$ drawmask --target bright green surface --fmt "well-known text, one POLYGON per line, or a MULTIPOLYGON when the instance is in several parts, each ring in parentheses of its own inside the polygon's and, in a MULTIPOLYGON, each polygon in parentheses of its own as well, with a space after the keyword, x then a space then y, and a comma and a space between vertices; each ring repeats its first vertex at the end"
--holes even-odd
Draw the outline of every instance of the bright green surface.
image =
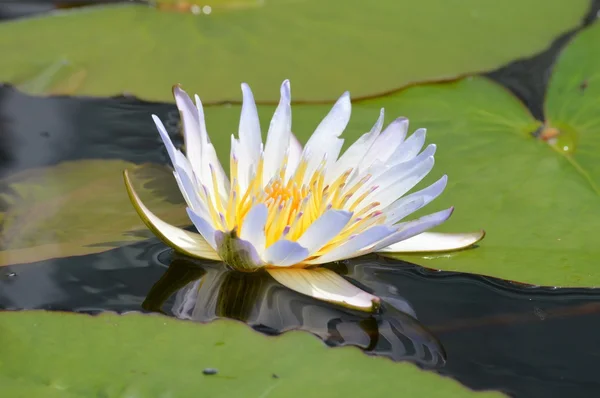
POLYGON ((557 61, 548 89, 545 110, 549 125, 558 128, 561 133, 554 144, 556 149, 561 153, 565 155, 588 181, 595 191, 600 195, 600 163, 599 159, 600 149, 600 23, 595 24, 578 34, 566 48, 557 61))
POLYGON ((0 81, 13 83, 28 92, 107 96, 127 92, 146 99, 171 101, 170 88, 174 83, 182 83, 206 102, 241 99, 239 84, 244 81, 252 85, 258 101, 276 101, 279 95, 277 87, 286 78, 291 78, 294 101, 317 100, 332 100, 348 89, 355 98, 380 94, 417 82, 453 78, 470 73, 493 69, 512 61, 544 50, 559 35, 578 26, 589 6, 589 0, 513 0, 493 1, 467 0, 387 0, 372 2, 353 0, 274 0, 260 2, 242 1, 218 2, 210 15, 163 11, 144 6, 128 5, 89 7, 59 12, 52 15, 0 23, 0 81))
POLYGON ((316 337, 304 332, 290 332, 278 337, 269 337, 253 332, 248 326, 232 321, 219 321, 206 325, 194 324, 160 316, 130 315, 105 315, 97 316, 36 312, 0 313, 0 382, 3 396, 35 398, 58 397, 115 397, 248 397, 389 397, 393 396, 428 397, 502 396, 498 393, 474 393, 452 380, 424 371, 409 363, 395 363, 387 359, 367 356, 355 348, 328 348, 316 337), (201 374, 204 368, 217 368, 218 374, 208 376, 201 374))
MULTIPOLYGON (((439 230, 450 231, 467 231, 485 228, 487 235, 478 248, 448 255, 424 256, 404 256, 400 258, 434 268, 463 271, 495 276, 527 283, 557 286, 600 286, 600 274, 596 261, 600 253, 597 232, 600 227, 600 199, 587 180, 569 161, 532 136, 538 125, 519 101, 504 89, 482 78, 471 78, 454 83, 416 87, 390 98, 368 102, 368 106, 385 106, 410 118, 412 127, 427 126, 429 141, 438 144, 435 167, 430 181, 444 172, 449 175, 449 183, 444 194, 426 209, 430 211, 453 205, 457 206, 453 215, 439 230)), ((585 147, 582 141, 579 151, 593 151, 592 147, 585 147)), ((596 151, 591 157, 599 161, 600 152, 596 151)))

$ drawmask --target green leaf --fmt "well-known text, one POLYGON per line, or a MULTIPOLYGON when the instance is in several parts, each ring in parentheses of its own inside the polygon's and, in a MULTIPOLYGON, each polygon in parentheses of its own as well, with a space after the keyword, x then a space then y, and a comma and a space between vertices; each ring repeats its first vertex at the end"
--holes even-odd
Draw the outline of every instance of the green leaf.
POLYGON ((168 168, 152 164, 138 165, 120 160, 85 160, 65 162, 53 167, 28 170, 0 180, 0 200, 6 204, 4 212, 0 213, 0 266, 4 265, 38 261, 51 258, 96 253, 144 239, 152 236, 133 209, 124 187, 122 173, 123 169, 131 169, 133 180, 145 203, 163 218, 177 225, 190 223, 185 212, 185 203, 168 168))
POLYGON ((269 337, 254 332, 242 323, 221 320, 204 325, 158 316, 131 314, 122 316, 106 314, 95 317, 64 313, 26 312, 5 312, 0 315, 0 382, 6 396, 49 397, 115 397, 132 396, 149 398, 156 397, 296 397, 319 396, 337 397, 358 396, 425 396, 429 397, 502 396, 493 392, 477 393, 470 391, 455 381, 420 369, 410 363, 395 363, 383 358, 367 356, 355 348, 328 348, 316 337, 304 332, 289 332, 279 337, 269 337), (205 368, 215 368, 219 373, 212 375, 203 375, 205 368))
MULTIPOLYGON (((600 227, 600 198, 588 181, 572 163, 532 136, 540 125, 517 99, 503 88, 483 78, 469 78, 454 83, 429 85, 411 88, 392 97, 366 102, 362 106, 383 106, 395 113, 399 112, 410 118, 412 128, 428 127, 428 141, 437 143, 436 164, 429 182, 443 174, 449 174, 449 183, 444 194, 427 208, 428 213, 454 204, 455 214, 439 229, 445 231, 468 231, 483 228, 488 232, 478 248, 445 255, 417 256, 399 256, 406 260, 434 268, 479 273, 532 284, 559 286, 600 286, 600 275, 597 271, 597 259, 600 255, 597 232, 600 227)), ((593 151, 593 145, 584 146, 582 139, 579 151, 593 151)), ((589 154, 597 160, 599 151, 589 154)))
POLYGON ((171 101, 169 89, 174 83, 182 83, 189 91, 199 93, 204 102, 237 101, 241 98, 239 84, 244 81, 251 85, 258 101, 277 102, 279 93, 277 87, 286 77, 292 80, 295 101, 332 101, 347 89, 357 98, 384 93, 416 82, 452 79, 466 74, 494 69, 515 59, 526 57, 543 50, 559 35, 578 26, 589 7, 589 0, 508 0, 492 2, 477 0, 386 0, 368 3, 356 0, 308 0, 242 1, 231 0, 216 2, 210 15, 179 12, 164 5, 160 9, 139 5, 120 5, 89 7, 58 12, 45 16, 0 23, 0 81, 13 83, 27 92, 106 96, 128 92, 146 99, 171 101))
POLYGON ((567 159, 589 183, 592 188, 600 196, 600 163, 598 158, 600 151, 600 24, 596 23, 578 34, 567 46, 560 56, 554 68, 554 72, 549 83, 545 108, 547 131, 551 132, 553 128, 557 129, 558 136, 547 138, 549 144, 567 159))

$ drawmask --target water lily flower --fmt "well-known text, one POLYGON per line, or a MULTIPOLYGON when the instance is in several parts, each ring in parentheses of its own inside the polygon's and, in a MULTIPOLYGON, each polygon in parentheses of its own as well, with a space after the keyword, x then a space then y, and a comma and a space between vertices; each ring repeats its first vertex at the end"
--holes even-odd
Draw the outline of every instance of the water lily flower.
POLYGON ((199 97, 195 95, 195 104, 179 86, 174 86, 174 97, 182 118, 186 155, 175 148, 163 124, 157 116, 153 118, 172 162, 176 181, 187 204, 187 213, 200 234, 175 227, 158 218, 140 201, 125 170, 125 183, 132 203, 145 224, 164 242, 177 251, 191 257, 222 261, 234 269, 247 272, 265 269, 275 280, 293 290, 323 300, 370 312, 379 306, 379 298, 360 289, 331 270, 319 266, 323 264, 359 256, 373 252, 431 252, 461 249, 472 245, 483 238, 483 232, 460 234, 429 233, 425 231, 444 222, 453 213, 451 208, 408 221, 404 219, 430 202, 444 191, 447 180, 446 175, 422 190, 405 195, 428 174, 434 164, 435 145, 431 144, 423 150, 426 130, 421 128, 407 138, 408 120, 400 117, 383 129, 383 109, 371 130, 363 135, 340 156, 344 140, 340 138, 350 119, 351 105, 349 93, 344 93, 316 129, 303 148, 292 133, 290 84, 286 79, 281 86, 281 97, 269 127, 266 141, 263 145, 256 105, 249 85, 242 84, 243 99, 238 138, 231 136, 230 179, 225 173, 207 133, 202 104, 199 97))

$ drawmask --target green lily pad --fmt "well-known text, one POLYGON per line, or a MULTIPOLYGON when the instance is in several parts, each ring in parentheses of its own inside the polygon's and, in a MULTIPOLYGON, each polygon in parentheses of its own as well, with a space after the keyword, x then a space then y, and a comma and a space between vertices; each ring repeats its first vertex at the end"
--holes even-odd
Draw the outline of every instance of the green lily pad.
POLYGON ((164 218, 177 225, 189 223, 185 210, 185 206, 171 172, 167 167, 149 164, 139 166, 122 160, 87 160, 66 162, 53 167, 34 169, 19 173, 0 181, 0 199, 5 205, 0 216, 0 266, 37 261, 51 258, 96 253, 153 236, 133 210, 123 185, 122 171, 127 168, 133 172, 133 177, 142 193, 145 202, 164 218))
POLYGON ((589 0, 506 0, 499 2, 483 2, 479 0, 385 0, 372 3, 361 1, 332 0, 324 2, 317 0, 242 1, 218 1, 209 15, 170 11, 141 5, 114 5, 65 10, 50 15, 0 23, 0 81, 10 82, 31 93, 51 93, 106 96, 128 92, 149 100, 172 100, 168 89, 175 83, 182 83, 192 92, 198 92, 206 103, 240 99, 239 82, 246 81, 252 86, 258 101, 274 102, 278 100, 278 85, 287 77, 294 83, 294 101, 331 101, 348 89, 357 98, 384 93, 416 82, 452 79, 466 74, 494 69, 515 59, 529 56, 546 48, 559 35, 578 26, 590 5, 589 0))
MULTIPOLYGON (((600 286, 600 274, 597 270, 597 259, 600 255, 596 232, 600 226, 600 198, 587 179, 573 163, 549 148, 546 143, 533 137, 540 125, 514 96, 496 84, 483 78, 470 78, 453 83, 416 87, 386 99, 371 101, 363 106, 382 106, 399 111, 410 118, 412 126, 427 126, 429 141, 437 143, 436 166, 429 182, 443 173, 449 174, 449 183, 444 194, 431 205, 427 212, 455 204, 454 216, 439 229, 445 231, 465 231, 483 228, 488 232, 478 248, 445 255, 399 256, 406 260, 434 268, 479 273, 532 284, 559 286, 600 286)), ((585 146, 582 141, 578 150, 592 152, 593 145, 585 146)), ((599 151, 589 155, 598 159, 599 151)))
POLYGON ((600 24, 596 23, 578 34, 567 46, 560 56, 554 68, 554 72, 549 83, 545 108, 547 130, 556 129, 556 137, 546 137, 548 143, 577 168, 582 176, 587 179, 591 187, 600 195, 600 164, 598 157, 600 153, 600 24))
POLYGON ((106 314, 94 317, 64 313, 24 312, 0 313, 0 381, 7 396, 48 397, 121 397, 125 396, 154 397, 290 397, 322 396, 335 397, 360 396, 423 396, 432 397, 503 396, 494 392, 474 393, 453 380, 419 369, 410 363, 395 363, 386 359, 367 356, 355 348, 328 348, 316 337, 304 332, 290 332, 278 337, 269 337, 253 332, 246 325, 233 321, 216 321, 206 326, 159 316, 148 316, 139 314, 119 315, 106 314), (203 375, 203 369, 214 368, 217 374, 203 375))

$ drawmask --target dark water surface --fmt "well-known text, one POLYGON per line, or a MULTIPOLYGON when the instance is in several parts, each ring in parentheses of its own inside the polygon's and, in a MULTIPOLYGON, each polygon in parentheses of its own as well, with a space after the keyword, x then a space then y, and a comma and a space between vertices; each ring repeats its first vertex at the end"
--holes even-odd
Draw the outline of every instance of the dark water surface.
MULTIPOLYGON (((312 332, 331 346, 357 345, 370 354, 411 361, 422 367, 450 376, 475 389, 497 389, 517 397, 600 397, 600 381, 596 375, 600 354, 600 291, 593 289, 557 289, 527 286, 478 275, 432 271, 409 263, 372 256, 331 265, 336 270, 386 300, 383 311, 373 316, 326 304, 288 290, 265 274, 244 275, 228 272, 210 262, 200 263, 177 257, 157 239, 152 239, 95 254, 49 260, 0 268, 0 309, 10 310, 31 309, 63 310, 96 313, 104 311, 160 311, 167 315, 202 322, 224 317, 242 320, 262 333, 273 334, 297 328, 312 332)), ((166 164, 167 157, 149 114, 156 113, 166 124, 176 142, 178 113, 173 105, 148 103, 133 98, 91 99, 60 97, 45 99, 24 95, 9 86, 0 87, 0 178, 37 167, 46 167, 70 160, 95 159, 122 159, 135 163, 150 162, 166 164)), ((530 108, 541 119, 543 95, 553 60, 570 35, 565 35, 549 50, 532 59, 518 61, 488 75, 514 91, 530 108)), ((2 193, 10 188, 0 179, 0 212, 10 206, 2 201, 2 193)), ((588 21, 600 10, 600 1, 594 1, 588 21)), ((8 8, 0 4, 0 18, 6 18, 8 8)), ((4 231, 0 223, 0 237, 4 231)))
POLYGON ((357 345, 370 354, 411 361, 457 379, 473 389, 497 389, 518 397, 593 397, 600 391, 600 381, 597 377, 597 364, 600 357, 600 293, 592 289, 558 289, 522 286, 496 279, 467 274, 431 271, 415 265, 373 256, 332 265, 336 269, 383 298, 387 303, 381 314, 371 315, 332 306, 291 291, 278 284, 266 274, 246 275, 224 271, 213 262, 201 263, 173 257, 173 253, 155 238, 103 253, 0 268, 0 308, 63 310, 93 313, 104 311, 159 311, 171 316, 203 323, 223 316, 244 321, 262 333, 273 334, 296 328, 311 331, 330 345, 357 345))

